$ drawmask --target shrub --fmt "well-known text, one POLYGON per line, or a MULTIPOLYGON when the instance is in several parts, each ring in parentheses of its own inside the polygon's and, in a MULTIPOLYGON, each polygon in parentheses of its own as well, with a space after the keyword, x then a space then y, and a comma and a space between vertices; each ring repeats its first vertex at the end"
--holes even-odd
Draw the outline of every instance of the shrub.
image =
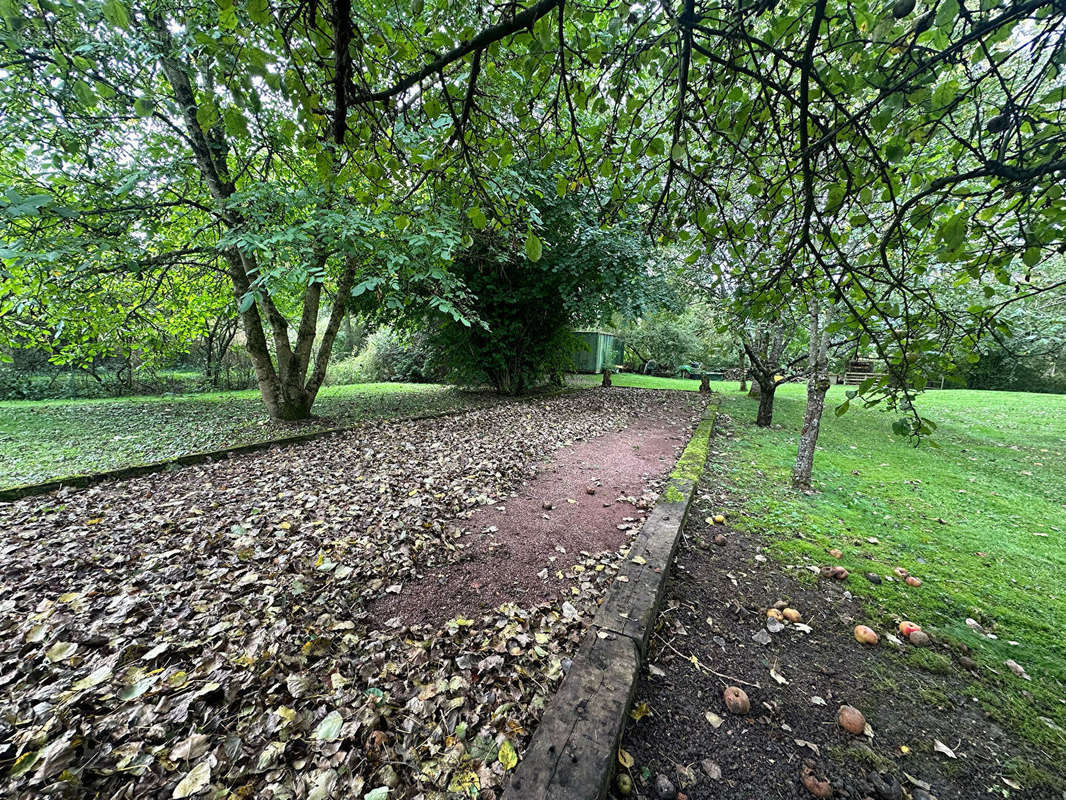
POLYGON ((538 223, 544 241, 532 234, 525 240, 488 228, 468 232, 468 246, 458 254, 452 269, 470 296, 470 322, 438 314, 432 327, 433 339, 454 381, 469 384, 490 384, 498 393, 519 394, 546 378, 556 379, 572 368, 572 356, 578 341, 569 332, 570 326, 598 323, 607 311, 638 290, 641 269, 647 259, 639 234, 626 228, 602 226, 591 203, 578 192, 559 198, 554 182, 527 169, 510 175, 538 223))
POLYGON ((421 331, 400 333, 389 327, 382 327, 367 336, 363 347, 357 354, 330 365, 326 381, 327 385, 382 382, 426 382, 439 378, 439 367, 428 337, 421 331))

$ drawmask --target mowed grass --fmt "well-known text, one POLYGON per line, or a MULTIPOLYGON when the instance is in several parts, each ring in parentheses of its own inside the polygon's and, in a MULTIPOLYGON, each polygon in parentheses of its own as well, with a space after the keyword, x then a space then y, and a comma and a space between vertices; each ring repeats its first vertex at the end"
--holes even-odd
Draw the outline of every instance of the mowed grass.
POLYGON ((0 488, 162 460, 194 452, 219 449, 359 422, 368 419, 400 416, 462 407, 476 401, 476 396, 441 385, 384 383, 323 387, 315 404, 313 420, 295 425, 271 421, 257 391, 95 400, 16 401, 0 402, 0 488))
MULTIPOLYGON (((788 489, 805 399, 805 387, 794 383, 778 389, 773 429, 758 429, 753 423, 757 405, 731 383, 713 387, 723 393, 722 409, 731 416, 736 440, 720 441, 743 513, 736 525, 766 535, 770 552, 785 565, 843 564, 851 573, 848 589, 869 599, 870 620, 881 630, 892 629, 900 619, 910 619, 952 646, 966 645, 980 665, 980 676, 969 689, 998 722, 1022 734, 1055 759, 1066 754, 1066 396, 974 391, 933 391, 922 396, 921 413, 939 425, 933 440, 916 447, 891 433, 892 413, 854 408, 837 418, 831 410, 845 398, 843 386, 831 389, 814 468, 815 494, 807 495, 788 489), (874 585, 862 576, 869 571, 889 576, 900 565, 924 581, 918 588, 897 581, 874 585), (1010 658, 1022 666, 1032 680, 1015 676, 1003 663, 1010 658), (971 629, 965 619, 975 619, 993 639, 971 629), (839 562, 826 552, 834 547, 845 553, 839 562)), ((954 672, 954 663, 935 651, 908 648, 907 660, 920 668, 954 672)))

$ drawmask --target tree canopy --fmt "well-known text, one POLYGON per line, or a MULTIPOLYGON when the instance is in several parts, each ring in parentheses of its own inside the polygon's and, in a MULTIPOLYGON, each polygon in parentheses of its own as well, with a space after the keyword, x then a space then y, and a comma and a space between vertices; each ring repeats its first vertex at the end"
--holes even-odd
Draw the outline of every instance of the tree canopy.
MULTIPOLYGON (((206 307, 232 296, 265 399, 276 416, 308 414, 341 319, 352 302, 393 310, 428 305, 461 321, 469 310, 453 261, 472 228, 519 241, 532 262, 547 246, 531 195, 499 177, 514 163, 534 160, 561 197, 581 191, 602 226, 633 219, 652 240, 677 248, 693 284, 736 301, 754 319, 792 295, 817 296, 842 310, 830 328, 879 352, 891 374, 863 392, 899 399, 906 410, 929 373, 950 366, 956 350, 942 346, 946 334, 972 349, 981 338, 1009 333, 1006 308, 1066 285, 1040 266, 1064 245, 1066 138, 1064 8, 1055 2, 790 0, 621 6, 548 0, 522 5, 461 7, 441 2, 166 3, 81 0, 24 3, 0 2, 3 101, 4 273, 0 322, 9 341, 33 327, 50 335, 74 318, 95 318, 84 338, 98 347, 107 314, 82 314, 70 298, 95 281, 144 287, 189 284, 206 307), (975 289, 965 307, 949 301, 964 284, 975 289), (33 286, 48 301, 25 305, 33 286)), ((111 288, 99 296, 124 307, 139 296, 111 288)), ((78 346, 63 345, 60 358, 78 358, 78 346)))

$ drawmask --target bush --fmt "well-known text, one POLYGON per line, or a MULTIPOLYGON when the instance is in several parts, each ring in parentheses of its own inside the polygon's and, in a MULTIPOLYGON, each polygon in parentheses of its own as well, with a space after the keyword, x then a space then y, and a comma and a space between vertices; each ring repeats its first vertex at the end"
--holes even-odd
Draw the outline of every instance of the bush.
POLYGON ((603 227, 590 200, 575 192, 559 198, 554 181, 527 168, 510 176, 538 219, 542 238, 524 240, 489 228, 468 231, 468 246, 459 253, 451 269, 469 294, 470 324, 441 314, 431 331, 452 379, 464 384, 490 385, 501 394, 519 394, 547 378, 557 380, 572 367, 577 341, 568 328, 600 322, 605 312, 636 291, 647 258, 639 232, 619 227, 603 227))
POLYGON ((1001 348, 980 354, 980 359, 965 370, 964 375, 966 388, 977 389, 1044 393, 1066 393, 1066 376, 1061 374, 1053 376, 1048 375, 1051 360, 1035 356, 1023 357, 1014 356, 1001 348))
POLYGON ((388 327, 383 327, 366 337, 362 350, 357 354, 330 365, 326 378, 326 385, 384 382, 430 382, 440 377, 436 359, 428 338, 423 332, 399 333, 388 327))
POLYGON ((650 363, 658 370, 671 374, 682 364, 696 356, 703 348, 697 332, 673 315, 666 313, 655 313, 624 329, 621 332, 627 354, 633 355, 635 370, 643 372, 650 363))

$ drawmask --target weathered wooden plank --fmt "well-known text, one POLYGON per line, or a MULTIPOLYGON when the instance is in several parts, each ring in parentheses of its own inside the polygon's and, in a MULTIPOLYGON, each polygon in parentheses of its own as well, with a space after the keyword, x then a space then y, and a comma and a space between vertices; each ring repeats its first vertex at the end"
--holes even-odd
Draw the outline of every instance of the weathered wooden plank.
POLYGON ((503 800, 601 800, 606 796, 616 753, 641 661, 634 642, 628 637, 605 633, 601 636, 593 633, 584 642, 569 672, 551 701, 538 726, 537 733, 504 792, 503 800))

